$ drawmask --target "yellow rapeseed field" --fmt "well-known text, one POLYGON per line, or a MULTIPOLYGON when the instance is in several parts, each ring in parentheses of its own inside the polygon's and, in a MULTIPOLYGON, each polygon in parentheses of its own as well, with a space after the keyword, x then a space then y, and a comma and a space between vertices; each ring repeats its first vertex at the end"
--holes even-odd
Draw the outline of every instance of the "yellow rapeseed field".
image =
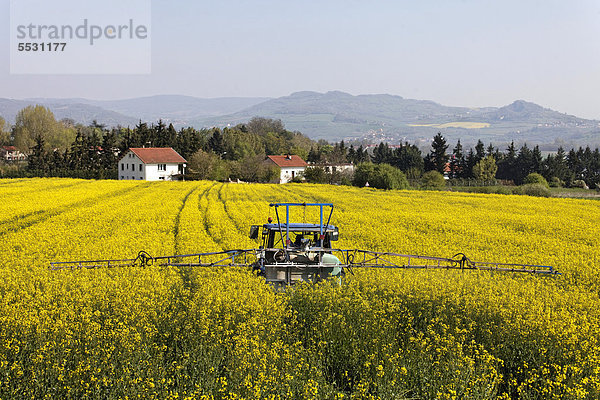
MULTIPOLYGON (((441 192, 393 191, 314 185, 252 185, 205 182, 168 182, 90 181, 67 179, 0 180, 0 399, 25 398, 306 399, 600 399, 600 201, 441 192), (324 201, 336 204, 332 223, 340 227, 339 247, 446 256, 464 251, 471 259, 553 265, 564 275, 554 277, 472 271, 356 271, 340 285, 332 282, 300 285, 278 293, 249 271, 238 269, 165 268, 157 267, 61 271, 49 271, 50 261, 133 257, 142 249, 154 256, 255 247, 259 244, 248 238, 249 227, 274 215, 267 205, 275 201, 324 201)), ((314 216, 295 209, 293 218, 314 220, 314 216)))
POLYGON ((474 129, 478 129, 490 127, 490 123, 478 122, 474 122, 462 121, 460 122, 452 122, 437 124, 408 124, 408 126, 418 127, 422 127, 424 126, 428 127, 441 128, 453 128, 474 129))

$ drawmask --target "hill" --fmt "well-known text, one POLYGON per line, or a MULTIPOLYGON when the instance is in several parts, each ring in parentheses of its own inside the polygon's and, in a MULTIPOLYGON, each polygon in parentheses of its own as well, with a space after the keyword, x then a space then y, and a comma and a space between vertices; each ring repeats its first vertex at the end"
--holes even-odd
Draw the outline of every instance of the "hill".
POLYGON ((323 93, 305 91, 273 99, 260 97, 246 98, 235 97, 206 99, 187 96, 167 95, 108 101, 81 99, 52 99, 44 98, 21 100, 0 99, 0 115, 12 123, 19 109, 31 104, 47 105, 58 118, 71 118, 86 125, 95 119, 110 126, 130 126, 141 120, 151 122, 161 119, 178 127, 191 126, 198 128, 233 125, 245 122, 255 116, 281 119, 288 129, 300 131, 313 139, 325 139, 331 141, 347 140, 400 142, 406 140, 426 145, 439 130, 452 142, 460 139, 468 146, 480 139, 501 146, 514 140, 519 143, 539 144, 551 150, 559 146, 600 145, 600 121, 584 119, 558 112, 527 101, 519 100, 503 107, 470 108, 445 106, 432 101, 409 99, 389 94, 353 95, 338 91, 323 93))
POLYGON ((299 92, 288 96, 269 100, 233 114, 195 122, 207 125, 222 125, 242 122, 255 115, 281 119, 289 129, 299 130, 313 138, 330 140, 355 139, 377 142, 382 141, 397 142, 405 140, 416 142, 428 142, 439 130, 452 141, 459 139, 468 144, 475 142, 479 139, 500 144, 512 141, 551 145, 556 144, 600 144, 600 121, 588 120, 554 111, 526 101, 518 100, 509 105, 499 108, 495 107, 475 108, 445 106, 432 101, 408 99, 387 94, 354 96, 341 92, 318 93, 314 92, 299 92))
POLYGON ((19 110, 29 105, 40 104, 49 107, 58 119, 69 118, 84 124, 88 124, 95 120, 109 126, 131 126, 136 124, 139 120, 153 122, 162 119, 167 123, 172 123, 178 127, 189 126, 191 120, 205 117, 228 114, 236 112, 269 99, 265 98, 223 97, 225 98, 207 99, 177 95, 160 95, 155 96, 118 100, 92 100, 80 98, 57 99, 53 98, 35 98, 22 100, 0 99, 0 115, 13 124, 19 110))
POLYGON ((39 104, 46 106, 52 111, 57 119, 61 119, 68 118, 83 124, 89 124, 95 120, 108 126, 134 126, 139 120, 139 119, 92 104, 86 104, 84 100, 80 102, 70 99, 40 99, 22 100, 0 99, 0 115, 11 124, 14 123, 17 113, 22 109, 28 106, 39 104))

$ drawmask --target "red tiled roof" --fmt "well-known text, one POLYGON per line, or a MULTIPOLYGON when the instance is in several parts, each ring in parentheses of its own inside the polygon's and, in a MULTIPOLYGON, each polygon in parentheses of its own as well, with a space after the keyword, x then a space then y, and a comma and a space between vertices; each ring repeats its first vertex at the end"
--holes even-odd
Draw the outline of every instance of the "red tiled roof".
POLYGON ((307 163, 298 156, 296 155, 279 155, 277 156, 268 156, 268 158, 278 166, 281 167, 306 167, 307 163))
POLYGON ((187 163, 187 161, 172 148, 130 148, 129 150, 138 156, 145 164, 166 163, 187 163))
POLYGON ((7 151, 17 151, 17 148, 14 146, 2 146, 3 149, 7 151))

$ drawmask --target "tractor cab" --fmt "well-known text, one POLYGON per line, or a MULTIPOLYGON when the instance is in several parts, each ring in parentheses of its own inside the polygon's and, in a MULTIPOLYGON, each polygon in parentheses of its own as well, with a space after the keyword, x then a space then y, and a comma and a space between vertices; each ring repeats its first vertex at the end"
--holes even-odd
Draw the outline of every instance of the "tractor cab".
MULTIPOLYGON (((269 249, 281 248, 285 247, 290 250, 319 248, 320 249, 332 249, 331 242, 338 240, 338 227, 331 225, 322 228, 319 224, 292 223, 290 224, 267 223, 262 226, 262 232, 261 236, 262 248, 269 249)), ((255 239, 259 238, 259 232, 260 226, 256 225, 251 227, 250 238, 255 239)))
POLYGON ((275 207, 276 223, 270 217, 268 222, 262 226, 262 233, 259 233, 261 226, 255 225, 251 226, 249 238, 258 239, 263 243, 260 247, 260 255, 255 267, 259 274, 264 275, 269 282, 283 286, 302 281, 316 282, 331 276, 340 276, 343 272, 338 258, 332 254, 332 242, 338 240, 339 232, 337 227, 329 224, 333 208, 333 204, 323 203, 274 203, 269 206, 275 207), (304 223, 293 223, 289 221, 289 209, 294 206, 311 207, 320 207, 320 223, 316 224, 304 223), (279 213, 279 207, 285 207, 286 213, 285 222, 281 220, 279 213), (327 223, 324 223, 324 207, 330 207, 327 223))

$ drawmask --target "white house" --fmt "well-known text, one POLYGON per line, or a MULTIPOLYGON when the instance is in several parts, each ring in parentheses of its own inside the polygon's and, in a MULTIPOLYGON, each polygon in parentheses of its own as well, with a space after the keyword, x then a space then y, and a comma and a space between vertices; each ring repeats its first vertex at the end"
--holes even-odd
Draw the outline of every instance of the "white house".
POLYGON ((9 162, 18 161, 22 161, 26 159, 26 155, 18 150, 16 147, 12 146, 4 146, 0 147, 0 156, 4 161, 9 162))
POLYGON ((280 173, 279 183, 287 183, 300 174, 302 174, 307 166, 307 163, 303 159, 296 155, 280 155, 276 156, 268 156, 266 163, 273 164, 280 168, 281 172, 280 173))
POLYGON ((315 163, 310 166, 323 168, 327 173, 333 173, 337 172, 346 173, 353 173, 354 169, 354 165, 351 163, 315 163))
POLYGON ((148 181, 171 180, 178 179, 184 175, 187 161, 172 148, 129 148, 118 162, 118 172, 119 180, 144 180, 148 181))

